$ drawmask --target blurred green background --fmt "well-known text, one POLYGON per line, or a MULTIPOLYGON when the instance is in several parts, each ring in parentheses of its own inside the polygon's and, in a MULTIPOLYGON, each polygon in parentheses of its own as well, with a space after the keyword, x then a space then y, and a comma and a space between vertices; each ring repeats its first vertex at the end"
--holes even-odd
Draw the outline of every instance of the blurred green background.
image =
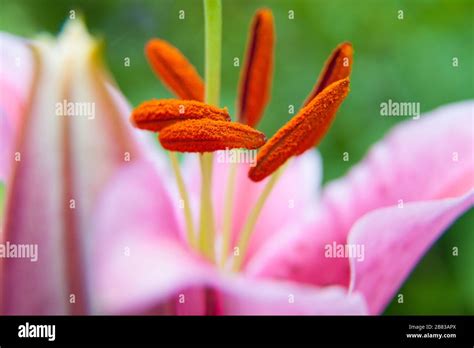
MULTIPOLYGON (((233 66, 234 57, 243 58, 248 29, 254 11, 261 6, 270 7, 274 12, 277 34, 275 75, 271 103, 259 128, 268 135, 272 134, 292 116, 287 111, 291 103, 297 110, 313 86, 325 60, 336 45, 343 41, 351 41, 355 49, 355 61, 351 81, 352 92, 342 106, 331 131, 319 147, 323 157, 325 181, 341 176, 364 155, 368 148, 402 118, 384 118, 379 116, 380 103, 389 99, 420 102, 423 113, 440 105, 473 97, 474 2, 470 0, 425 1, 421 0, 393 1, 369 0, 275 0, 271 1, 239 0, 223 0, 222 105, 226 105, 233 113, 240 67, 233 66), (342 154, 349 151, 350 161, 342 162, 342 154), (459 67, 452 67, 452 57, 459 58, 459 67), (294 11, 294 20, 287 18, 290 10, 294 11), (404 20, 398 19, 399 10, 403 10, 404 20)), ((106 61, 122 90, 134 106, 146 99, 172 97, 152 73, 143 54, 144 43, 151 37, 160 37, 170 41, 184 52, 203 75, 203 2, 196 0, 90 0, 78 1, 56 0, 0 0, 0 30, 30 37, 42 31, 56 33, 71 9, 77 9, 83 13, 91 32, 106 39, 106 61), (130 57, 131 67, 124 67, 125 57, 130 57), (185 19, 179 19, 180 10, 184 10, 185 19)), ((385 314, 474 314, 474 212, 470 211, 458 220, 433 248, 418 266, 400 291, 405 296, 403 305, 393 301, 385 314), (459 247, 459 257, 452 256, 453 246, 459 247)))

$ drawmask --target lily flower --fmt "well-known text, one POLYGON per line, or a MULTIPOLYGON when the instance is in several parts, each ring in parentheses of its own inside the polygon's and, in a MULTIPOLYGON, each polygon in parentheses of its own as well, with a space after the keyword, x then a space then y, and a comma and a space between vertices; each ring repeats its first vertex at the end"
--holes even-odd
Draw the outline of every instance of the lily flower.
MULTIPOLYGON (((159 132, 160 143, 169 150, 178 188, 174 184, 169 175, 144 161, 134 163, 121 171, 107 185, 96 212, 95 254, 97 261, 94 282, 98 312, 106 313, 195 314, 379 314, 429 247, 454 220, 474 204, 472 132, 465 125, 472 122, 473 101, 453 104, 423 115, 421 120, 401 123, 370 150, 366 158, 346 176, 320 189, 321 159, 313 149, 327 133, 339 106, 347 95, 352 61, 352 47, 347 43, 341 44, 330 57, 317 83, 300 112, 264 144, 250 128, 227 120, 226 110, 202 103, 205 87, 196 70, 180 52, 162 40, 154 40, 145 49, 154 70, 170 89, 186 100, 148 101, 134 110, 130 119, 136 127, 159 132), (232 164, 214 163, 212 174, 200 169, 195 155, 186 155, 181 167, 172 152, 210 152, 227 147, 260 148, 256 167, 239 163, 235 173, 235 193, 228 195, 232 164), (212 177, 212 199, 216 220, 198 232, 193 228, 197 216, 190 211, 198 206, 207 187, 198 185, 204 176, 212 177), (327 253, 334 244, 360 247, 364 252, 360 258, 345 254, 327 253), (234 218, 230 221, 230 248, 225 244, 229 216, 234 218), (203 239, 199 235, 215 228, 216 232, 203 239)), ((268 54, 269 41, 251 40, 256 45, 247 56, 256 62, 268 54)), ((255 79, 251 83, 269 88, 269 70, 261 74, 244 73, 244 79, 255 79)), ((239 118, 247 126, 255 127, 264 107, 259 106, 255 115, 239 118)), ((253 93, 240 93, 240 105, 253 105, 246 100, 253 97, 253 93)), ((246 69, 255 65, 247 62, 246 69)), ((268 91, 259 91, 264 97, 268 91)))
POLYGON ((46 35, 30 41, 17 38, 7 34, 1 34, 0 88, 1 143, 2 154, 0 166, 1 178, 6 182, 7 194, 5 219, 0 238, 2 245, 37 247, 37 260, 2 256, 0 260, 0 314, 82 314, 91 312, 89 293, 89 273, 92 267, 89 257, 91 231, 94 223, 90 218, 99 193, 117 169, 146 156, 140 142, 125 123, 130 109, 101 62, 101 44, 90 36, 81 20, 68 20, 57 40, 46 35))
POLYGON ((274 38, 272 14, 267 10, 253 21, 247 58, 240 88, 253 92, 239 93, 238 122, 231 122, 227 110, 209 103, 208 90, 190 63, 177 50, 152 65, 163 80, 182 100, 157 100, 144 103, 131 114, 134 126, 159 133, 159 140, 170 155, 176 186, 170 172, 144 150, 138 135, 122 121, 131 112, 97 59, 97 42, 91 39, 80 23, 70 22, 57 42, 44 39, 27 44, 2 36, 2 45, 9 40, 8 50, 2 50, 0 69, 2 153, 0 171, 6 180, 8 192, 6 219, 0 241, 40 246, 37 263, 24 259, 0 258, 0 313, 5 314, 137 313, 179 314, 379 314, 411 270, 448 225, 473 205, 473 136, 466 125, 472 122, 473 102, 456 103, 422 116, 421 120, 400 125, 370 151, 367 157, 345 177, 320 190, 321 159, 312 149, 328 131, 337 109, 347 94, 353 49, 346 43, 338 47, 328 61, 316 85, 299 113, 266 143, 264 135, 255 129, 268 101, 272 70, 255 62, 271 62, 274 38), (226 148, 260 149, 256 167, 218 163, 210 167, 203 163, 207 153, 226 148), (94 102, 96 113, 92 119, 65 117, 58 102, 75 103, 94 102), (328 245, 363 246, 362 258, 327 253, 328 245), (202 163, 200 172, 195 155, 187 155, 181 167, 174 152, 198 152, 202 163), (198 204, 203 206, 199 231, 194 228, 198 204))

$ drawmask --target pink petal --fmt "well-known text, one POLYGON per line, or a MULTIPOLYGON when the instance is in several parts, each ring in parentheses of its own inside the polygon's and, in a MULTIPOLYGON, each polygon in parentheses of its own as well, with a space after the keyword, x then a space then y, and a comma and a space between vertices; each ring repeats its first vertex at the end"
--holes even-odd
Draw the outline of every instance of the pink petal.
POLYGON ((318 285, 327 285, 333 283, 348 286, 350 278, 349 262, 342 258, 326 258, 324 254, 326 245, 334 243, 344 243, 353 224, 366 213, 382 207, 397 205, 400 199, 406 202, 433 200, 461 195, 473 187, 474 165, 472 122, 474 102, 462 102, 442 107, 422 116, 420 120, 412 120, 404 122, 395 128, 383 141, 376 144, 370 151, 365 160, 352 169, 347 176, 328 185, 324 190, 321 205, 316 208, 314 222, 298 229, 289 229, 274 237, 252 260, 247 270, 254 276, 262 276, 270 278, 286 279, 318 285), (457 155, 457 161, 452 160, 457 155))
POLYGON ((264 246, 249 262, 245 270, 251 277, 261 277, 273 279, 289 280, 321 286, 338 285, 348 287, 350 274, 349 264, 345 258, 329 258, 324 256, 328 244, 337 243, 344 243, 345 239, 334 235, 337 222, 333 220, 331 214, 324 205, 318 205, 315 211, 315 215, 311 221, 295 222, 269 240, 264 246))
POLYGON ((348 294, 346 288, 334 287, 320 289, 291 283, 264 281, 246 279, 244 275, 222 275, 216 268, 192 253, 175 239, 163 237, 151 237, 151 232, 145 232, 141 229, 134 229, 123 234, 128 236, 109 243, 107 256, 99 264, 97 270, 97 283, 93 290, 100 305, 96 307, 97 313, 145 314, 240 315, 309 315, 366 314, 366 304, 361 294, 348 294), (125 247, 130 249, 130 255, 126 256, 123 251, 125 247))
POLYGON ((128 234, 132 234, 131 230, 138 229, 140 233, 150 232, 152 236, 166 237, 177 240, 181 239, 177 217, 183 217, 178 210, 179 202, 172 200, 167 187, 168 182, 162 178, 159 169, 151 162, 143 160, 135 160, 119 169, 106 185, 94 210, 95 223, 94 228, 97 232, 91 237, 95 240, 92 244, 97 245, 128 234))
POLYGON ((177 240, 161 235, 159 230, 137 225, 136 227, 117 231, 120 235, 114 237, 114 239, 100 245, 107 247, 107 251, 97 259, 93 283, 94 313, 133 314, 171 314, 182 313, 199 315, 205 313, 204 288, 212 273, 203 260, 193 254, 177 240), (179 303, 180 295, 184 295, 184 303, 179 303))
POLYGON ((0 33, 0 181, 5 181, 10 173, 13 160, 11 156, 13 146, 18 130, 20 118, 24 112, 26 102, 28 98, 33 76, 34 64, 32 55, 27 41, 18 37, 5 33, 0 33))
POLYGON ((125 168, 108 184, 97 208, 94 220, 96 224, 92 243, 95 247, 93 260, 94 268, 91 292, 94 296, 94 311, 98 313, 157 314, 360 314, 366 313, 365 302, 359 294, 349 295, 346 289, 335 287, 320 289, 291 283, 246 279, 244 275, 225 275, 188 248, 183 241, 174 218, 175 205, 165 187, 166 183, 159 176, 154 166, 146 162, 137 162, 125 168))
POLYGON ((25 116, 20 118, 20 137, 8 156, 13 162, 13 152, 21 153, 21 160, 14 163, 14 174, 7 186, 9 199, 6 203, 6 217, 3 241, 19 244, 38 244, 39 259, 35 264, 28 259, 15 259, 9 258, 0 260, 2 293, 0 311, 7 314, 62 314, 87 312, 89 307, 85 282, 87 266, 84 261, 89 251, 90 232, 95 222, 90 219, 97 196, 112 174, 127 162, 126 152, 132 161, 142 157, 142 149, 132 137, 130 126, 124 123, 124 114, 129 115, 129 110, 120 109, 108 89, 110 81, 104 74, 102 67, 91 52, 95 47, 92 40, 77 20, 69 23, 58 42, 50 41, 34 42, 40 68, 32 97, 27 106, 25 116), (83 116, 58 116, 55 104, 64 100, 71 102, 88 102, 95 105, 95 119, 88 119, 83 116), (75 295, 76 303, 70 303, 70 295, 75 295), (74 208, 70 205, 74 198, 74 208))
POLYGON ((288 283, 277 281, 250 280, 240 276, 233 279, 226 279, 220 285, 220 308, 223 314, 230 315, 361 315, 367 313, 365 301, 361 295, 356 293, 348 294, 347 289, 336 286, 320 288, 293 283, 288 283))
POLYGON ((178 199, 173 200, 168 186, 172 179, 162 175, 157 166, 148 161, 135 161, 120 170, 104 189, 94 215, 95 226, 92 236, 94 272, 90 272, 95 313, 168 313, 204 314, 204 289, 194 287, 195 283, 207 278, 209 271, 207 264, 189 250, 185 243, 176 217, 183 218, 178 199), (180 295, 185 295, 185 303, 179 303, 180 295))
POLYGON ((351 258, 351 289, 364 293, 371 314, 376 314, 382 311, 423 255, 456 218, 474 205, 474 190, 462 197, 425 202, 407 203, 403 208, 391 207, 376 210, 359 219, 352 229, 349 235, 349 244, 354 245, 364 246, 365 257, 359 261, 351 258))
POLYGON ((470 190, 474 184, 474 155, 472 125, 474 121, 474 102, 466 101, 443 106, 429 113, 422 115, 421 119, 406 121, 396 127, 384 140, 373 147, 363 162, 352 169, 346 177, 330 184, 325 191, 326 204, 332 209, 339 224, 337 234, 346 235, 355 221, 364 214, 374 209, 398 204, 400 199, 405 202, 429 200, 460 196, 470 190))

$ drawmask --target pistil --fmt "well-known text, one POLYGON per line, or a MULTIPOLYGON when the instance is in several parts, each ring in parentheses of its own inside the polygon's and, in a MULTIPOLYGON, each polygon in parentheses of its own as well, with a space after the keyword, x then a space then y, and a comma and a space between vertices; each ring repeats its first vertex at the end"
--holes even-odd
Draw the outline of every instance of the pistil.
POLYGON ((213 158, 212 153, 204 153, 200 155, 200 162, 202 179, 201 194, 201 209, 199 233, 199 248, 205 257, 212 261, 215 261, 215 233, 214 216, 211 191, 212 187, 212 164, 213 158))
MULTIPOLYGON (((218 106, 220 98, 221 53, 222 17, 220 0, 204 0, 205 24, 205 102, 212 105, 218 106)), ((203 153, 200 157, 202 176, 201 199, 201 207, 199 237, 200 248, 209 259, 214 260, 215 253, 214 244, 215 233, 214 216, 211 191, 212 185, 213 157, 213 153, 203 153)))

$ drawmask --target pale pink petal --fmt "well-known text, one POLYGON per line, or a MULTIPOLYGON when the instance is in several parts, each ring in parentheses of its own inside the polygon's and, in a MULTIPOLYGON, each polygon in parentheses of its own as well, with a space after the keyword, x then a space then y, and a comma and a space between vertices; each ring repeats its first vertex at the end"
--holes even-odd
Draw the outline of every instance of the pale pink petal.
POLYGON ((13 158, 11 155, 13 146, 18 130, 20 119, 25 110, 25 105, 28 100, 34 72, 34 61, 27 41, 21 38, 5 33, 0 33, 0 181, 6 181, 11 169, 13 158))
POLYGON ((383 310, 395 293, 423 255, 456 218, 474 205, 474 190, 462 197, 425 202, 407 203, 403 208, 391 207, 376 210, 359 219, 351 230, 348 239, 349 244, 359 247, 363 246, 364 256, 358 259, 351 257, 351 289, 364 294, 371 314, 378 314, 383 310))
POLYGON ((126 231, 138 228, 144 231, 152 231, 152 235, 169 237, 173 239, 180 239, 182 235, 178 234, 178 225, 177 218, 182 218, 178 213, 179 202, 173 202, 167 188, 168 182, 162 178, 159 169, 151 162, 143 160, 135 160, 124 166, 108 181, 101 193, 101 198, 94 210, 94 215, 97 219, 93 228, 98 231, 93 237, 96 244, 105 243, 109 240, 118 237, 126 231))
POLYGON ((93 254, 92 255, 91 291, 95 313, 169 313, 169 311, 192 314, 203 314, 198 306, 204 306, 204 300, 199 300, 202 296, 199 289, 187 289, 196 279, 200 280, 207 271, 199 257, 193 256, 182 238, 176 216, 183 213, 178 210, 178 201, 173 201, 167 187, 169 178, 161 177, 159 167, 147 161, 135 161, 121 169, 105 188, 94 215, 95 226, 92 235, 93 254), (179 302, 179 295, 185 295, 188 301, 175 308, 170 298, 174 295, 177 287, 180 291, 176 298, 179 302))
POLYGON ((175 239, 161 235, 158 230, 153 236, 154 229, 149 229, 145 226, 138 225, 134 228, 123 229, 116 231, 118 235, 111 241, 100 244, 105 251, 96 264, 93 283, 94 313, 131 314, 171 314, 182 313, 199 315, 205 312, 204 289, 213 272, 197 255, 192 255, 190 251, 175 239), (179 306, 180 295, 184 295, 184 302, 179 306))
POLYGON ((362 315, 367 313, 366 305, 362 296, 356 293, 348 294, 345 288, 335 286, 320 288, 293 283, 289 283, 278 281, 250 280, 243 277, 237 277, 233 279, 225 279, 220 286, 220 299, 219 306, 223 314, 230 315, 362 315))
POLYGON ((90 234, 95 223, 91 218, 96 199, 105 184, 117 169, 126 164, 128 159, 135 160, 141 157, 142 149, 132 137, 129 125, 124 123, 124 111, 118 107, 108 90, 109 79, 105 77, 102 66, 94 54, 96 46, 79 21, 71 21, 58 41, 42 39, 33 44, 40 67, 32 97, 20 122, 20 135, 8 157, 13 158, 13 153, 18 152, 22 158, 14 163, 13 174, 7 185, 6 219, 3 240, 18 244, 38 244, 39 254, 38 261, 34 263, 27 259, 0 259, 2 296, 0 302, 0 312, 10 314, 57 314, 86 313, 89 307, 85 281, 86 266, 84 262, 90 247, 90 234), (57 104, 63 102, 86 103, 95 107, 95 117, 89 118, 84 115, 64 116, 57 112, 57 104), (73 294, 76 302, 69 301, 73 294))
MULTIPOLYGON (((6 33, 0 32, 0 145, 0 181, 7 181, 10 168, 13 163, 15 152, 12 151, 22 117, 24 117, 26 105, 31 96, 31 89, 33 81, 35 66, 31 48, 32 41, 6 33)), ((106 91, 110 96, 105 98, 111 99, 124 122, 129 123, 129 116, 131 112, 131 106, 116 86, 110 75, 101 72, 106 91)), ((163 156, 157 156, 152 139, 143 132, 135 132, 135 137, 142 147, 147 150, 142 152, 148 155, 154 153, 151 157, 164 168, 163 156)), ((129 126, 125 131, 129 133, 133 131, 129 126)))
POLYGON ((96 307, 96 313, 128 314, 241 315, 316 315, 367 314, 365 302, 362 296, 356 293, 348 294, 347 289, 338 287, 318 288, 290 283, 271 281, 262 281, 247 279, 242 274, 232 275, 224 275, 211 265, 192 253, 176 240, 159 236, 151 237, 152 233, 133 228, 108 245, 107 256, 97 266, 96 273, 97 281, 94 292, 100 305, 96 307), (124 254, 124 248, 128 248, 129 254, 124 254))
POLYGON ((322 289, 293 283, 246 279, 245 274, 225 275, 190 249, 177 231, 178 227, 174 217, 174 206, 165 187, 166 181, 161 180, 155 167, 147 162, 136 162, 123 169, 107 186, 94 215, 95 227, 92 243, 95 248, 92 261, 94 266, 91 293, 94 299, 94 313, 151 314, 214 314, 218 315, 237 314, 366 314, 365 302, 359 294, 348 294, 346 289, 335 287, 322 289))
POLYGON ((373 147, 364 161, 352 169, 346 177, 330 184, 325 191, 324 198, 338 223, 337 234, 346 236, 350 228, 357 219, 366 213, 377 208, 399 204, 400 200, 404 202, 429 200, 459 196, 465 193, 474 186, 474 135, 472 131, 474 124, 474 101, 465 101, 444 106, 424 115, 418 120, 405 121, 394 129, 384 140, 373 147))
POLYGON ((93 301, 94 313, 160 313, 164 314, 177 311, 190 314, 202 314, 204 302, 200 289, 187 289, 196 282, 201 280, 208 272, 203 261, 191 253, 182 238, 176 216, 179 201, 173 201, 167 187, 169 179, 161 177, 157 166, 147 161, 133 161, 121 170, 107 183, 93 217, 95 223, 92 239, 93 250, 91 262, 95 271, 90 273, 92 285, 90 291, 93 301), (170 298, 175 295, 177 302, 182 293, 188 300, 176 309, 170 298))
POLYGON ((315 211, 314 221, 299 230, 295 228, 284 231, 273 239, 252 260, 247 270, 254 276, 262 276, 270 278, 288 279, 318 285, 326 285, 332 282, 348 286, 350 274, 348 259, 324 257, 325 248, 333 243, 345 243, 350 229, 359 218, 368 212, 383 207, 396 205, 400 202, 424 201, 459 196, 473 187, 474 168, 473 102, 457 103, 442 107, 422 116, 419 120, 409 120, 396 127, 384 140, 373 147, 364 161, 352 169, 347 176, 328 185, 323 192, 322 201, 315 211))
POLYGON ((348 294, 346 288, 332 287, 320 289, 291 283, 262 281, 245 279, 242 275, 228 276, 220 274, 214 266, 208 264, 196 255, 192 254, 174 239, 158 236, 152 237, 152 233, 133 228, 112 241, 107 247, 107 256, 97 266, 96 272, 97 280, 94 292, 100 305, 96 307, 96 313, 129 314, 163 314, 200 315, 204 314, 223 315, 315 315, 366 314, 366 307, 363 297, 359 294, 348 294), (128 249, 128 254, 123 252, 128 249))
POLYGON ((105 75, 104 77, 106 81, 106 89, 112 100, 112 102, 120 112, 118 112, 126 126, 125 129, 129 137, 138 143, 140 150, 140 156, 144 157, 148 160, 153 162, 158 168, 162 176, 163 175, 170 176, 167 159, 164 153, 159 150, 155 133, 139 131, 139 129, 133 128, 129 120, 132 111, 132 107, 119 88, 113 80, 111 76, 105 75))
POLYGON ((251 277, 261 277, 275 279, 284 279, 321 286, 338 285, 348 287, 350 274, 349 264, 345 258, 329 258, 324 255, 327 247, 333 243, 344 243, 345 239, 333 236, 337 222, 333 220, 331 215, 325 206, 321 204, 314 211, 315 215, 311 221, 294 222, 272 238, 264 246, 249 262, 245 270, 251 277))

